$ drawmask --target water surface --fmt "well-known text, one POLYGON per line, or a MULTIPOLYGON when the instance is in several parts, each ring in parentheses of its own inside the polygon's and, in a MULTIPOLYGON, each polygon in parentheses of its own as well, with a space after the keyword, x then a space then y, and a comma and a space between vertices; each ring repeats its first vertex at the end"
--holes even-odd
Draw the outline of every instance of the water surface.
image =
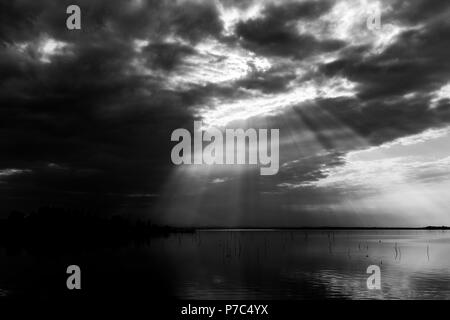
POLYGON ((94 298, 107 295, 174 297, 185 299, 415 299, 450 299, 450 231, 398 230, 330 231, 242 230, 202 230, 192 234, 173 234, 164 238, 155 238, 144 244, 67 254, 63 252, 42 254, 22 250, 12 253, 0 248, 0 297, 8 295, 34 295, 45 298, 61 293, 65 294, 65 267, 70 264, 79 264, 83 272, 83 294, 94 298), (366 270, 369 265, 378 265, 381 269, 382 290, 368 290, 366 283, 368 276, 366 270))

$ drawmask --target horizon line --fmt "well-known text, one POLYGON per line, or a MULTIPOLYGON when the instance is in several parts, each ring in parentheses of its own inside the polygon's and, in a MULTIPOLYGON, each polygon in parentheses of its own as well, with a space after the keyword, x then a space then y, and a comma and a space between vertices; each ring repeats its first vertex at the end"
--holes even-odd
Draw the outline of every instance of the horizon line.
MULTIPOLYGON (((291 227, 230 227, 208 226, 202 226, 197 227, 193 226, 184 228, 191 228, 197 230, 443 230, 450 229, 450 226, 443 225, 441 226, 434 226, 412 227, 361 227, 363 226, 353 227, 347 226, 343 227, 331 226, 321 226, 315 227, 311 226, 291 227)), ((182 228, 184 227, 177 227, 182 228)))

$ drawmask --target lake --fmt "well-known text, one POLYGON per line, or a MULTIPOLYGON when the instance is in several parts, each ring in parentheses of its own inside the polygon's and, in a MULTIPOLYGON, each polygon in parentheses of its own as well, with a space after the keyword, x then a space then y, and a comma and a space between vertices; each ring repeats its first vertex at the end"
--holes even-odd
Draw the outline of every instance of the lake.
POLYGON ((67 253, 59 251, 0 248, 0 297, 35 296, 42 299, 76 294, 90 298, 113 296, 140 297, 174 297, 182 299, 450 299, 450 232, 437 230, 342 230, 338 231, 312 230, 308 231, 266 230, 201 230, 194 233, 182 233, 151 239, 147 242, 125 246, 67 253), (80 265, 82 272, 82 290, 76 293, 65 288, 66 277, 65 268, 71 264, 80 265), (381 270, 381 290, 369 290, 365 282, 369 276, 366 272, 369 265, 378 265, 381 270))

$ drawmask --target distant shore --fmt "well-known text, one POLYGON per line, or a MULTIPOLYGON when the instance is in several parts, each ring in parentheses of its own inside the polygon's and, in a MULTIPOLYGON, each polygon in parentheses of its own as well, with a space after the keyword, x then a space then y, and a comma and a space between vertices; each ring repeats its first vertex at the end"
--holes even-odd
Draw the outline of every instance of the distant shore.
POLYGON ((450 226, 437 226, 415 227, 340 227, 322 226, 317 227, 193 227, 193 229, 201 231, 205 231, 209 230, 214 231, 240 231, 238 230, 247 231, 253 231, 251 230, 260 231, 277 231, 316 230, 450 230, 450 226))

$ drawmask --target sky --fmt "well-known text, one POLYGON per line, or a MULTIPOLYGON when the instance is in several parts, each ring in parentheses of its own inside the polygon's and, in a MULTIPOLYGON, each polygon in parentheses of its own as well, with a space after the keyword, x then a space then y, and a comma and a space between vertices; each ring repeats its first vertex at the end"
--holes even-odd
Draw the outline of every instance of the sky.
POLYGON ((449 0, 335 1, 216 0, 204 1, 105 1, 51 1, 14 0, 0 2, 0 217, 6 217, 12 209, 29 211, 45 205, 84 208, 106 215, 121 214, 173 225, 246 226, 405 226, 450 225, 450 4, 449 0), (258 167, 242 165, 207 165, 175 166, 171 161, 171 133, 178 128, 193 130, 194 120, 219 128, 280 129, 280 171, 274 176, 260 176, 258 167), (66 9, 71 3, 81 7, 81 30, 68 30, 66 9), (376 12, 380 13, 380 28, 369 28, 367 21, 376 12))

